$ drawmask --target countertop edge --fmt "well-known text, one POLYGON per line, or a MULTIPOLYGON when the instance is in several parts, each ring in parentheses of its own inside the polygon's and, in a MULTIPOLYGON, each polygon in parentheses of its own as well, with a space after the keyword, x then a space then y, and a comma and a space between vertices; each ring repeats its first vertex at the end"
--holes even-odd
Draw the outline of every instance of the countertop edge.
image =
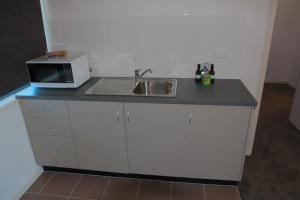
MULTIPOLYGON (((51 90, 48 95, 38 94, 22 94, 22 92, 16 94, 15 98, 20 100, 24 99, 29 100, 29 99, 36 100, 54 100, 77 101, 88 101, 111 102, 134 103, 143 103, 166 104, 174 104, 199 105, 234 106, 253 107, 257 107, 257 102, 240 79, 219 79, 219 81, 227 82, 230 81, 236 81, 235 85, 236 84, 242 84, 238 85, 243 94, 243 99, 234 100, 212 99, 200 99, 192 95, 189 101, 189 97, 182 96, 186 94, 179 95, 177 91, 177 97, 165 98, 167 97, 149 97, 115 96, 102 95, 98 96, 90 95, 85 95, 84 92, 87 89, 97 81, 101 77, 92 78, 88 84, 87 83, 76 89, 72 90, 70 95, 70 90, 61 89, 57 95, 51 95, 51 90), (65 94, 61 96, 61 94, 65 90, 65 94)), ((192 79, 177 79, 179 80, 178 84, 183 83, 182 87, 179 92, 184 93, 184 84, 191 85, 195 88, 190 88, 195 90, 198 89, 193 86, 191 81, 195 81, 192 79)), ((47 93, 48 89, 37 88, 37 90, 47 93)), ((191 91, 191 95, 194 91, 191 91)))

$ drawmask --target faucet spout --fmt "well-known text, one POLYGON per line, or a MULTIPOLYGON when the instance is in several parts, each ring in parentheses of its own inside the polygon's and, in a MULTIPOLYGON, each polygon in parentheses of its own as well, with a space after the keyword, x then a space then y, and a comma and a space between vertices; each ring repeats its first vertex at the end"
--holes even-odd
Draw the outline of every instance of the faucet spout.
POLYGON ((140 74, 141 69, 139 69, 135 70, 135 78, 137 84, 139 82, 142 81, 142 77, 147 73, 149 72, 151 75, 153 73, 152 69, 148 68, 150 69, 146 69, 143 73, 140 74))
POLYGON ((152 73, 152 69, 148 69, 144 71, 140 76, 140 78, 144 76, 145 74, 149 72, 151 75, 152 73))

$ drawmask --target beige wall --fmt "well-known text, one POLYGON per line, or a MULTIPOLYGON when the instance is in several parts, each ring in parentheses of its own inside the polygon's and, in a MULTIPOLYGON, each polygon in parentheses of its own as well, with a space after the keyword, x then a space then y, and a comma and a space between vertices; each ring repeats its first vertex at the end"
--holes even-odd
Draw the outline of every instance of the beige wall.
POLYGON ((300 69, 300 11, 300 0, 279 0, 278 9, 275 21, 273 36, 269 61, 266 79, 268 81, 278 81, 289 82, 293 85, 296 86, 299 73, 300 69))

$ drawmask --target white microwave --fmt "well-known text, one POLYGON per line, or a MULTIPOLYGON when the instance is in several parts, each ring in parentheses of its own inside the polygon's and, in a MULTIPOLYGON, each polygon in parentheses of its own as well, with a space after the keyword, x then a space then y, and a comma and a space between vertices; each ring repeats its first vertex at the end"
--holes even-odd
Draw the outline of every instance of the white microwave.
POLYGON ((50 88, 77 88, 88 80, 90 79, 90 74, 89 70, 88 59, 86 55, 82 53, 68 53, 67 57, 53 57, 43 56, 26 62, 26 63, 32 86, 50 88))

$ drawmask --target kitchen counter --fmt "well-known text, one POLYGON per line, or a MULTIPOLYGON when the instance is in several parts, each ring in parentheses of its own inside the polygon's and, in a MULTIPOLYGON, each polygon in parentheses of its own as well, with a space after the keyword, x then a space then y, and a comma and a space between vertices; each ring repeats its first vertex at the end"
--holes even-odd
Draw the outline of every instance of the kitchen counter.
POLYGON ((101 78, 97 77, 92 78, 80 87, 75 89, 61 89, 43 88, 29 87, 20 92, 16 96, 17 99, 28 99, 51 100, 59 100, 82 101, 92 101, 115 102, 123 102, 146 103, 173 104, 209 105, 245 106, 256 106, 257 102, 241 81, 237 79, 216 79, 214 84, 210 86, 205 86, 195 83, 194 79, 188 79, 182 78, 178 79, 177 92, 177 96, 172 98, 164 97, 118 96, 92 95, 87 95, 83 93, 96 83, 101 78))

